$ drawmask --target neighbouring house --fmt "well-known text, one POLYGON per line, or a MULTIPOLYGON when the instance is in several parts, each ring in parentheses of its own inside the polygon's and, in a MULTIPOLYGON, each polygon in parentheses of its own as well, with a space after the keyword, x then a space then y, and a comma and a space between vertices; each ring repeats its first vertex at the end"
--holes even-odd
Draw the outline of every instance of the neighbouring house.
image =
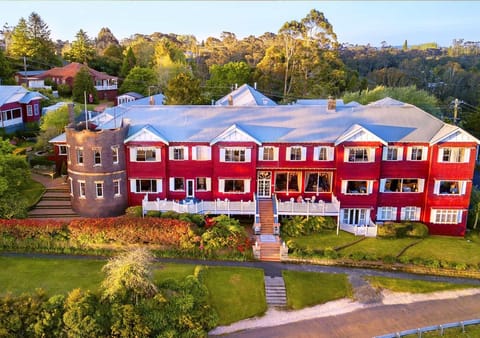
POLYGON ((226 106, 276 106, 277 104, 272 100, 256 90, 256 89, 246 84, 234 89, 230 94, 229 94, 220 99, 215 102, 215 105, 226 106))
POLYGON ((45 72, 45 70, 35 70, 31 71, 19 71, 14 74, 15 82, 19 85, 24 85, 28 88, 44 88, 51 89, 51 87, 47 86, 45 86, 44 81, 39 79, 39 76, 45 72))
POLYGON ((134 92, 128 92, 117 96, 115 104, 118 105, 124 104, 128 102, 130 102, 143 98, 144 96, 138 93, 134 92))
POLYGON ((387 98, 367 105, 348 104, 332 99, 311 104, 264 105, 234 105, 185 106, 136 105, 118 108, 91 131, 71 123, 64 134, 51 141, 68 163, 72 204, 75 211, 86 217, 104 217, 122 214, 126 206, 142 205, 144 212, 150 210, 190 212, 214 214, 255 214, 255 223, 259 223, 259 204, 269 200, 276 225, 281 215, 334 216, 340 229, 356 233, 375 234, 378 223, 398 221, 417 221, 425 223, 433 234, 462 236, 465 232, 477 147, 480 141, 457 126, 445 123, 415 106, 387 98))
POLYGON ((95 87, 97 90, 99 99, 105 99, 114 102, 118 94, 118 78, 107 74, 106 73, 97 71, 82 64, 75 62, 73 62, 63 67, 56 67, 46 71, 36 77, 40 80, 43 81, 50 78, 55 84, 66 84, 72 87, 74 79, 76 75, 82 67, 87 67, 94 82, 95 87))
POLYGON ((0 86, 0 128, 4 129, 7 133, 13 132, 17 130, 24 130, 27 123, 39 122, 41 117, 40 101, 47 98, 45 96, 37 92, 28 91, 28 90, 21 86, 0 86))

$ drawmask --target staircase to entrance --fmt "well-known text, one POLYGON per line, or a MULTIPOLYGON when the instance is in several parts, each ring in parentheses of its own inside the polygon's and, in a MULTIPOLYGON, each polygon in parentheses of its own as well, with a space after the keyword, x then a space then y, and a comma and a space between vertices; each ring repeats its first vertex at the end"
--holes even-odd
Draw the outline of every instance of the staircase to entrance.
POLYGON ((64 185, 62 186, 56 186, 47 188, 41 199, 34 208, 29 212, 28 216, 29 218, 44 219, 70 219, 80 217, 72 209, 70 197, 70 191, 68 185, 64 185))
POLYGON ((257 235, 257 242, 260 247, 260 261, 280 261, 280 248, 281 244, 278 234, 275 234, 275 227, 279 225, 275 223, 275 219, 274 215, 273 202, 271 199, 262 199, 258 201, 258 212, 260 220, 261 227, 260 228, 260 235, 257 235))

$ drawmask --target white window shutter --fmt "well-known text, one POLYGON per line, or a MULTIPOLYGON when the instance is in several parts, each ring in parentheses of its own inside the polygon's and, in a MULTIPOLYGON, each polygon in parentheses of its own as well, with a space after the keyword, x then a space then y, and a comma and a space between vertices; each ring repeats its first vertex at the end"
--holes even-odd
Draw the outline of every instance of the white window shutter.
POLYGON ((188 146, 184 146, 186 147, 183 147, 184 151, 184 160, 188 160, 189 158, 189 150, 188 146))
POLYGON ((344 180, 342 180, 341 187, 341 192, 344 194, 348 193, 347 192, 347 185, 348 181, 344 180))
POLYGON ((421 210, 421 208, 420 207, 416 207, 415 215, 415 219, 416 221, 420 220, 421 210))
POLYGON ((252 149, 249 148, 245 149, 245 162, 251 162, 251 150, 252 149))
POLYGON ((438 148, 438 157, 437 162, 442 163, 440 162, 444 162, 443 161, 444 148, 438 148))
POLYGON ((291 147, 287 147, 286 150, 286 161, 290 161, 291 159, 291 147))
POLYGON ((375 162, 375 148, 369 148, 368 151, 369 155, 368 153, 368 162, 375 162))
POLYGON ((319 160, 320 148, 322 147, 314 147, 314 154, 313 161, 317 161, 319 160))
POLYGON ((170 160, 174 160, 174 147, 169 147, 169 158, 170 160))
POLYGON ((434 194, 438 194, 437 195, 441 192, 439 191, 440 185, 440 181, 435 181, 434 186, 434 194))
POLYGON ((218 181, 219 184, 218 191, 223 193, 224 191, 225 184, 225 180, 223 179, 219 179, 219 183, 218 181))
POLYGON ((327 160, 332 161, 334 160, 334 147, 327 147, 327 160))
POLYGON ((220 162, 225 162, 225 150, 224 148, 220 148, 220 162))
POLYGON ((159 148, 155 148, 156 157, 155 161, 158 162, 162 161, 161 160, 161 149, 159 148))
POLYGON ((258 160, 261 161, 263 160, 264 156, 264 147, 259 147, 258 150, 258 160))
POLYGON ((174 191, 175 190, 174 187, 175 189, 174 182, 175 184, 175 179, 174 177, 170 177, 169 180, 169 189, 170 191, 174 191))
POLYGON ((207 160, 211 160, 211 147, 209 146, 207 146, 207 160))
POLYGON ((197 146, 193 146, 195 147, 192 147, 192 160, 197 160, 197 151, 198 147, 197 146))
POLYGON ((460 181, 460 190, 461 188, 460 193, 461 195, 465 195, 466 194, 466 190, 468 181, 460 181))
POLYGON ((368 194, 372 194, 373 193, 373 189, 374 181, 372 180, 368 181, 367 182, 367 188, 368 194))
POLYGON ((397 207, 393 207, 392 210, 392 220, 395 220, 396 222, 397 218, 397 207))
POLYGON ((428 147, 423 147, 422 154, 422 161, 426 161, 428 157, 428 147))
POLYGON ((349 162, 348 159, 349 161, 349 156, 350 148, 344 148, 344 162, 349 162))
POLYGON ((380 192, 384 192, 385 190, 386 179, 380 179, 380 185, 379 190, 380 192))
POLYGON ((404 151, 403 147, 398 147, 397 150, 397 160, 401 161, 402 159, 403 161, 403 149, 404 151))
POLYGON ((462 217, 463 211, 461 210, 459 210, 457 214, 457 224, 462 222, 462 217))
POLYGON ((136 160, 137 154, 136 149, 135 147, 131 147, 130 149, 129 147, 130 155, 130 160, 131 162, 135 162, 136 160))
POLYGON ((278 161, 279 157, 279 148, 277 147, 272 148, 274 149, 274 160, 277 161, 278 161))
POLYGON ((207 177, 209 178, 206 178, 206 189, 207 191, 211 191, 211 178, 207 177))
POLYGON ((157 193, 161 193, 163 190, 162 183, 162 179, 158 179, 156 180, 157 184, 157 193))
POLYGON ((405 220, 405 207, 402 207, 401 209, 400 216, 400 220, 405 220))
POLYGON ((436 218, 436 211, 435 209, 431 209, 430 220, 431 223, 437 223, 435 222, 436 218))
POLYGON ((426 179, 418 179, 418 192, 424 192, 425 180, 426 179))
POLYGON ((130 191, 134 193, 137 192, 136 189, 136 180, 134 179, 130 179, 130 191))
POLYGON ((383 161, 387 160, 388 150, 388 146, 384 146, 382 150, 382 159, 383 161))
POLYGON ((251 180, 249 179, 245 179, 244 182, 244 192, 246 193, 250 193, 250 188, 251 180))
POLYGON ((470 161, 470 155, 471 149, 469 148, 465 148, 464 151, 464 157, 463 162, 465 163, 469 163, 470 161))
POLYGON ((307 148, 305 147, 301 147, 301 160, 304 161, 306 160, 306 156, 307 148))

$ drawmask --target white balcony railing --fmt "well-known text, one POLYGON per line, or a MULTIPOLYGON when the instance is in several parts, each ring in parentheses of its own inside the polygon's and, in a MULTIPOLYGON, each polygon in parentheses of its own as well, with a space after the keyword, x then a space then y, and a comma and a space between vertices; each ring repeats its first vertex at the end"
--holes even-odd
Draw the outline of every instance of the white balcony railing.
POLYGON ((328 203, 321 200, 317 202, 308 201, 296 202, 293 198, 288 201, 277 201, 277 215, 292 215, 315 216, 338 216, 340 209, 340 203, 334 195, 332 195, 332 202, 328 203))
POLYGON ((118 89, 118 85, 97 85, 99 86, 95 86, 96 90, 101 91, 110 90, 114 90, 118 89))
POLYGON ((356 225, 340 224, 340 229, 347 232, 354 234, 356 236, 376 237, 377 233, 377 225, 371 220, 369 220, 368 224, 360 225, 356 225))

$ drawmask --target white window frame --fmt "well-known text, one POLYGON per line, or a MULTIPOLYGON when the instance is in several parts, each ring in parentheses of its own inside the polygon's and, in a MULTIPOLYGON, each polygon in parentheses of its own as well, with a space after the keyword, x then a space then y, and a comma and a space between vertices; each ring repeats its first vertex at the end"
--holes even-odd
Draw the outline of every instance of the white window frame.
POLYGON ((261 161, 278 161, 279 157, 279 149, 278 147, 270 146, 266 146, 262 147, 259 147, 259 153, 258 160, 261 161), (271 155, 271 157, 269 156, 267 155, 271 155))
POLYGON ((386 221, 396 221, 397 219, 397 207, 385 206, 383 207, 378 207, 377 210, 377 220, 386 221))
POLYGON ((121 195, 121 179, 116 179, 114 180, 113 181, 113 196, 116 197, 122 196, 121 195), (115 191, 117 186, 118 190, 117 188, 118 191, 117 192, 115 191))
POLYGON ((31 117, 32 115, 33 117, 33 109, 32 105, 28 104, 27 106, 26 104, 27 112, 27 116, 31 117))
POLYGON ((298 162, 299 161, 305 161, 306 159, 306 147, 300 146, 291 146, 286 148, 286 161, 298 162), (293 159, 292 156, 296 156, 293 159))
POLYGON ((319 172, 321 171, 307 171, 309 172, 305 172, 305 176, 304 191, 307 193, 318 193, 331 192, 332 190, 332 181, 333 173, 331 172, 325 171, 319 172), (309 185, 308 179, 309 181, 310 174, 317 174, 317 180, 313 185, 313 190, 306 190, 309 185), (320 179, 322 176, 325 177, 325 173, 328 179, 327 186, 328 184, 328 188, 329 189, 325 190, 325 183, 324 183, 322 188, 322 182, 320 179))
POLYGON ((102 164, 102 155, 101 148, 97 147, 93 147, 92 149, 93 153, 93 166, 101 166, 102 164), (97 164, 97 158, 99 162, 97 164), (98 153, 98 158, 97 156, 98 153))
POLYGON ((405 221, 420 221, 421 209, 420 207, 411 206, 401 207, 400 220, 405 221))
POLYGON ((112 153, 112 163, 114 164, 118 164, 119 162, 119 147, 117 146, 113 146, 111 147, 112 153))
POLYGON ((399 146, 384 146, 382 152, 382 160, 385 161, 402 161, 403 159, 403 147, 399 146), (392 155, 395 150, 396 152, 396 158, 392 155))
POLYGON ((211 147, 209 146, 194 146, 196 147, 192 147, 192 160, 199 161, 207 161, 211 160, 211 147))
POLYGON ((344 158, 344 162, 353 163, 371 163, 375 161, 375 148, 371 147, 348 147, 346 148, 345 149, 344 158), (365 152, 366 158, 367 159, 363 160, 364 157, 362 155, 362 160, 357 160, 357 156, 356 151, 360 151, 365 152), (352 152, 355 152, 353 155, 352 152))
POLYGON ((369 195, 373 193, 373 185, 374 181, 372 180, 358 179, 350 179, 346 180, 342 180, 342 190, 341 190, 343 194, 348 195, 369 195), (357 191, 359 192, 347 192, 348 190, 348 182, 366 182, 365 191, 366 192, 357 191))
POLYGON ((86 181, 84 180, 78 180, 79 186, 79 198, 84 199, 86 198, 86 181))
POLYGON ((184 161, 189 159, 188 152, 188 147, 184 146, 174 146, 169 148, 169 159, 175 161, 184 161))
POLYGON ((457 209, 432 209, 431 212, 431 220, 430 218, 431 223, 438 224, 458 224, 462 222, 463 210, 457 209))
POLYGON ((334 147, 328 146, 318 146, 314 148, 313 162, 314 161, 333 161, 334 159, 334 147))
POLYGON ((84 155, 83 147, 77 147, 76 150, 76 161, 77 165, 84 165, 85 160, 84 155))
POLYGON ((220 148, 220 162, 233 163, 246 163, 251 162, 251 150, 250 148, 242 147, 226 147, 224 148, 220 148))
POLYGON ((384 179, 380 179, 380 182, 379 191, 383 193, 420 193, 424 192, 425 180, 426 179, 414 178, 382 178, 384 179), (386 190, 387 180, 398 180, 399 184, 398 191, 394 191, 386 190), (416 190, 412 190, 411 187, 407 186, 408 183, 405 183, 406 186, 404 188, 404 181, 408 181, 406 180, 417 180, 416 186, 416 190))
POLYGON ((170 177, 169 180, 169 190, 172 192, 184 192, 186 188, 186 181, 184 177, 170 177), (180 181, 181 183, 181 187, 175 188, 175 187, 180 181))
POLYGON ((415 162, 422 161, 426 161, 428 158, 428 147, 424 146, 411 146, 407 148, 407 161, 417 161, 415 162), (417 155, 418 150, 421 150, 421 156, 419 159, 418 153, 417 155), (416 155, 415 158, 412 156, 416 155))
POLYGON ((34 115, 37 116, 40 114, 39 104, 37 103, 36 103, 33 105, 34 109, 34 115))
POLYGON ((102 181, 95 181, 95 190, 96 198, 99 199, 103 199, 104 197, 104 182, 102 181), (100 191, 100 195, 99 193, 100 191))
POLYGON ((195 190, 199 192, 202 192, 211 191, 211 178, 209 177, 196 177, 195 182, 195 190), (199 188, 199 184, 198 180, 201 179, 205 179, 205 189, 203 189, 199 188))
POLYGON ((145 163, 146 162, 161 162, 161 149, 157 147, 131 147, 130 150, 130 161, 133 162, 145 163), (145 151, 145 152, 149 151, 154 152, 155 156, 155 158, 149 157, 148 159, 145 155, 145 160, 138 160, 138 152, 141 151, 145 151))
POLYGON ((161 193, 162 191, 162 179, 148 178, 140 178, 136 179, 130 179, 130 189, 132 193, 144 194, 147 193, 161 193), (156 191, 151 191, 153 190, 147 191, 137 191, 137 181, 152 181, 150 182, 156 181, 156 191))
POLYGON ((435 195, 446 196, 462 196, 466 194, 467 185, 469 181, 459 180, 450 180, 447 179, 443 180, 435 180, 434 187, 434 193, 435 195), (450 188, 447 187, 447 191, 443 190, 442 192, 442 182, 445 182, 448 186, 449 184, 450 188), (455 186, 452 186, 452 182, 453 184, 455 186))
POLYGON ((470 159, 470 148, 460 147, 443 147, 439 148, 438 155, 438 163, 469 163, 470 159))
POLYGON ((67 155, 68 153, 68 146, 66 145, 58 145, 58 150, 59 148, 58 153, 60 155, 67 155))
POLYGON ((274 191, 277 192, 286 193, 287 195, 292 192, 292 193, 296 193, 301 192, 302 176, 302 172, 298 171, 278 171, 280 172, 275 172, 274 177, 274 191), (277 190, 277 186, 278 176, 281 175, 286 175, 286 189, 284 190, 277 190), (297 188, 299 189, 295 190, 291 189, 290 186, 291 177, 295 176, 296 174, 297 184, 297 188))
POLYGON ((345 225, 358 226, 362 226, 368 224, 368 220, 370 217, 370 213, 368 209, 362 208, 343 208, 345 209, 341 209, 341 223, 345 225), (360 222, 357 224, 353 224, 352 220, 352 216, 356 216, 354 215, 358 213, 358 217, 360 222))
POLYGON ((251 180, 249 179, 228 178, 227 178, 223 179, 218 179, 219 191, 219 192, 227 194, 241 194, 250 193, 250 188, 251 180), (225 191, 225 186, 227 181, 243 181, 243 186, 244 190, 242 191, 225 191))

